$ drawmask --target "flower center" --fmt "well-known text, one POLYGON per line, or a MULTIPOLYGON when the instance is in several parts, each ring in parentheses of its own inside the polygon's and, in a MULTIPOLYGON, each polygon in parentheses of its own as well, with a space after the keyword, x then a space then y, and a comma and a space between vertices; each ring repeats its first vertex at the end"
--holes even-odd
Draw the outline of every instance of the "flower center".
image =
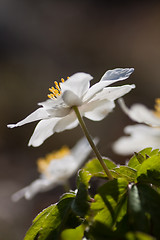
MULTIPOLYGON (((49 91, 52 93, 48 94, 48 98, 53 99, 54 99, 61 95, 61 83, 64 83, 64 79, 62 78, 61 77, 61 82, 57 83, 59 82, 55 81, 54 82, 55 87, 51 86, 53 87, 49 88, 49 91)), ((69 77, 66 78, 69 79, 69 77)))
POLYGON ((59 150, 57 151, 53 151, 53 152, 46 155, 45 158, 40 158, 37 160, 38 170, 40 173, 47 174, 47 169, 51 161, 59 159, 59 160, 66 156, 70 154, 70 151, 68 147, 64 146, 59 150))
POLYGON ((155 108, 154 114, 158 117, 160 118, 160 98, 156 98, 158 99, 155 99, 155 104, 154 108, 155 108))

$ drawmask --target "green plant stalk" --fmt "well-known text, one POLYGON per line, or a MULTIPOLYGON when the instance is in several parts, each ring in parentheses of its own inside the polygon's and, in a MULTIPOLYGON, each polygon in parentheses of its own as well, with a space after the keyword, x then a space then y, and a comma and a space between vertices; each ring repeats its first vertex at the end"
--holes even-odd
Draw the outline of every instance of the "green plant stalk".
POLYGON ((76 115, 79 121, 81 127, 88 141, 96 156, 104 170, 110 180, 113 180, 113 178, 103 159, 92 139, 85 124, 85 123, 82 118, 79 111, 78 107, 74 106, 72 107, 75 112, 76 115))

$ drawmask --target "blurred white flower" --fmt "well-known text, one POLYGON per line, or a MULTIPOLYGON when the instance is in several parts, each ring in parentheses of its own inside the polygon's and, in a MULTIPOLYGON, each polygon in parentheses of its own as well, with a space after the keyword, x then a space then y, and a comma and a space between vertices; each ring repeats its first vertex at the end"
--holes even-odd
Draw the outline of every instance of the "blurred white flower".
POLYGON ((126 114, 133 120, 139 123, 145 123, 145 124, 157 127, 160 126, 160 98, 156 99, 155 110, 148 109, 147 107, 141 104, 135 104, 129 109, 125 104, 123 100, 124 99, 119 99, 118 101, 121 107, 126 114))
POLYGON ((142 124, 138 124, 134 125, 128 126, 124 128, 124 133, 130 135, 121 137, 116 141, 115 142, 112 147, 115 152, 121 155, 129 155, 139 151, 147 147, 151 147, 154 149, 159 149, 160 147, 160 128, 155 128, 142 124))
MULTIPOLYGON (((42 158, 37 161, 38 167, 38 169, 41 174, 39 178, 31 183, 30 185, 20 190, 11 196, 13 201, 17 201, 24 197, 27 199, 31 199, 32 198, 39 192, 44 192, 49 190, 53 188, 58 185, 65 185, 67 181, 79 168, 83 163, 92 150, 88 142, 85 138, 82 138, 82 139, 78 141, 76 145, 70 150, 66 147, 61 148, 59 151, 48 154, 45 158, 42 158)), ((95 144, 97 143, 97 139, 95 139, 95 144)))
POLYGON ((117 153, 123 155, 127 155, 132 154, 136 151, 139 151, 147 147, 151 147, 154 149, 160 148, 160 127, 159 129, 160 123, 160 99, 156 99, 155 110, 151 110, 141 104, 134 104, 129 110, 126 106, 123 100, 119 99, 120 106, 121 106, 124 111, 131 119, 140 123, 145 123, 143 124, 138 124, 130 126, 125 127, 124 129, 124 133, 130 136, 124 136, 119 138, 113 145, 113 150, 117 153))
POLYGON ((105 87, 118 81, 127 79, 134 70, 133 68, 116 68, 116 69, 108 71, 104 74, 99 82, 90 87, 90 81, 92 80, 92 76, 83 72, 74 74, 65 81, 62 78, 62 82, 58 84, 55 80, 55 87, 50 88, 51 94, 48 95, 49 99, 47 101, 37 104, 42 106, 32 113, 27 117, 23 120, 15 124, 10 124, 7 126, 11 128, 20 126, 33 121, 41 120, 37 125, 32 136, 31 137, 28 145, 31 145, 35 147, 40 145, 49 137, 56 132, 60 132, 64 130, 71 129, 78 125, 78 120, 74 111, 72 108, 74 106, 78 106, 81 116, 83 116, 94 121, 99 121, 103 119, 115 106, 114 100, 122 96, 127 93, 132 89, 135 88, 135 85, 125 85, 117 87, 105 87))

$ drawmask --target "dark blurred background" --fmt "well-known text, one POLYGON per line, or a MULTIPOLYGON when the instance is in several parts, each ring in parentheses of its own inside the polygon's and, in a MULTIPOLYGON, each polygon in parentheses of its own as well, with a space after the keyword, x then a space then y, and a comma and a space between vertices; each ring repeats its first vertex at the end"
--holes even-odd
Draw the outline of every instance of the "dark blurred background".
MULTIPOLYGON (((160 1, 130 1, 126 2, 104 1, 62 1, 40 0, 36 1, 0 0, 0 110, 1 114, 0 131, 0 240, 19 240, 23 238, 33 219, 39 211, 58 200, 59 196, 64 192, 63 187, 58 187, 46 193, 38 194, 32 201, 21 200, 17 203, 13 203, 10 198, 11 194, 30 183, 39 176, 36 169, 36 159, 57 148, 67 143, 71 148, 82 135, 80 128, 53 135, 39 148, 28 147, 27 144, 36 124, 32 123, 16 129, 7 129, 6 124, 15 123, 25 117, 37 108, 37 103, 45 100, 48 93, 48 88, 53 85, 53 80, 58 80, 62 77, 66 78, 76 72, 83 71, 91 74, 94 78, 93 83, 99 80, 106 70, 118 67, 134 67, 135 71, 130 78, 121 84, 130 84, 135 83, 137 88, 124 97, 128 106, 136 102, 141 102, 149 107, 153 107, 155 98, 160 97, 159 90, 160 82, 160 1)), ((132 123, 117 105, 113 112, 101 122, 93 122, 86 120, 86 124, 93 136, 97 136, 101 139, 99 149, 102 154, 111 158, 117 162, 125 162, 125 159, 113 153, 110 144, 123 134, 123 127, 132 123)), ((70 180, 73 189, 75 185, 75 177, 70 180)))

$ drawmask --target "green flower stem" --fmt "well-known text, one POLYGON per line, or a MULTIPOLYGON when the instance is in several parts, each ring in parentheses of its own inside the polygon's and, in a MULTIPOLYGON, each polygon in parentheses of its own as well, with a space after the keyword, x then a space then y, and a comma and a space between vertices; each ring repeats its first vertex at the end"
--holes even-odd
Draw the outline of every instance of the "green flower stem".
POLYGON ((113 178, 109 170, 104 162, 102 157, 99 152, 99 151, 93 141, 92 138, 91 138, 87 128, 82 118, 78 109, 78 107, 74 106, 72 107, 75 112, 76 115, 79 121, 81 127, 88 141, 96 156, 103 168, 105 172, 110 180, 113 180, 113 178))

